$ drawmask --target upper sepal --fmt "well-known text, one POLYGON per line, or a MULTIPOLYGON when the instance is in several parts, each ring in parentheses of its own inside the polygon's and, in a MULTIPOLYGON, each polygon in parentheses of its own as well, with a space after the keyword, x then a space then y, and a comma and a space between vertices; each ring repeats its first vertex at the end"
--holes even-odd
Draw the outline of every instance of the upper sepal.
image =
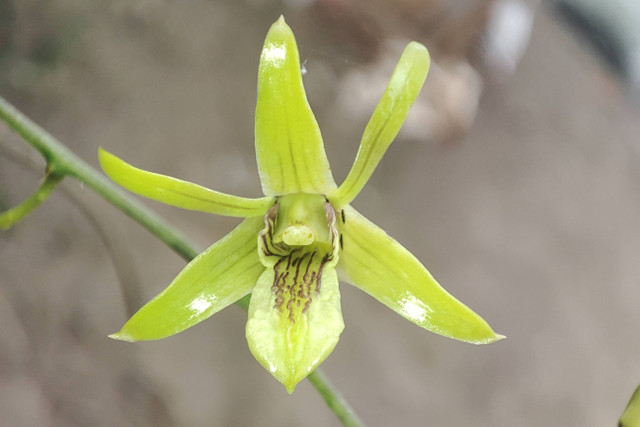
POLYGON ((354 285, 375 298, 405 318, 426 329, 441 335, 467 342, 478 344, 490 343, 505 337, 495 333, 483 319, 443 289, 426 269, 413 255, 381 229, 369 221, 350 206, 346 206, 339 217, 338 229, 342 235, 342 247, 339 265, 340 278, 354 285))
POLYGON ((336 188, 330 169, 319 128, 307 100, 302 81, 298 51, 293 33, 282 17, 272 25, 267 35, 260 60, 258 80, 258 94, 255 121, 255 137, 257 161, 264 195, 281 195, 299 192, 323 194, 336 188))

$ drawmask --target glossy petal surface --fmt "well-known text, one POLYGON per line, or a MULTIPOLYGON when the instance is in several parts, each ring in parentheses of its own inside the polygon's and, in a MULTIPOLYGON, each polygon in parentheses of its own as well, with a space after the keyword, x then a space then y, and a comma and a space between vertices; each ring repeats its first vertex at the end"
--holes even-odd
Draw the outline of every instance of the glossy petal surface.
POLYGON ((121 331, 110 336, 113 338, 128 341, 153 340, 164 338, 182 331, 206 319, 251 292, 261 274, 265 269, 258 258, 257 235, 264 226, 262 217, 253 217, 245 220, 229 234, 208 248, 190 262, 178 275, 168 287, 138 311, 124 326, 121 331))
POLYGON ((336 188, 325 153, 322 138, 316 121, 307 101, 301 77, 299 57, 294 35, 282 17, 271 28, 266 37, 260 61, 258 81, 258 96, 256 109, 255 136, 257 161, 263 189, 265 195, 281 195, 299 192, 323 194, 336 188))
POLYGON ((369 179, 389 146, 396 137, 424 83, 430 66, 430 57, 426 47, 416 42, 411 42, 405 49, 396 67, 389 83, 370 120, 365 129, 355 161, 346 179, 335 192, 329 194, 329 198, 337 209, 351 202, 361 190, 369 179))
POLYGON ((407 319, 424 328, 441 335, 476 344, 481 344, 493 342, 504 337, 494 333, 490 326, 480 317, 442 288, 420 262, 408 251, 390 236, 351 207, 344 207, 344 222, 339 214, 338 229, 342 235, 343 245, 339 264, 340 278, 356 286, 407 319))
POLYGON ((99 153, 100 164, 106 174, 117 183, 128 190, 142 196, 170 205, 192 210, 229 216, 241 217, 262 216, 274 202, 273 198, 267 197, 252 199, 234 196, 208 189, 202 186, 167 176, 139 169, 127 163, 108 152, 100 148, 99 153))

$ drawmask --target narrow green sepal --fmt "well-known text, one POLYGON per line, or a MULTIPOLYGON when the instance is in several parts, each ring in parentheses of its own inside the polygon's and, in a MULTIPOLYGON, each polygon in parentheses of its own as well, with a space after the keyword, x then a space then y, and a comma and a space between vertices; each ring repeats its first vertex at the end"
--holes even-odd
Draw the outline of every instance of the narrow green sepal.
POLYGON ((271 27, 266 37, 260 61, 258 80, 258 92, 255 119, 255 144, 258 167, 264 195, 281 195, 300 192, 320 194, 324 194, 336 188, 325 152, 321 134, 315 118, 307 100, 302 81, 298 51, 293 33, 282 16, 271 27))
POLYGON ((263 220, 260 216, 246 219, 230 233, 197 256, 183 269, 168 287, 139 310, 124 326, 122 330, 109 336, 115 339, 126 341, 156 340, 176 334, 204 320, 250 293, 262 273, 265 269, 258 258, 257 236, 263 225, 263 220))
POLYGON ((389 146, 396 137, 424 83, 430 66, 430 57, 426 48, 418 42, 411 42, 406 47, 393 73, 389 83, 370 120, 365 129, 355 161, 345 180, 338 189, 327 195, 336 209, 346 205, 352 201, 362 189, 371 176, 389 146))
POLYGON ((351 207, 347 206, 343 211, 337 228, 342 235, 342 246, 339 265, 340 279, 350 283, 367 293, 405 318, 422 327, 440 335, 475 344, 487 344, 504 338, 504 336, 496 334, 483 319, 447 292, 412 254, 390 236, 351 207))
POLYGON ((235 217, 243 217, 262 216, 274 202, 273 197, 265 197, 253 199, 234 196, 208 189, 202 186, 171 177, 139 169, 127 163, 103 149, 99 147, 99 161, 104 172, 114 181, 128 190, 137 194, 169 205, 191 210, 235 217))

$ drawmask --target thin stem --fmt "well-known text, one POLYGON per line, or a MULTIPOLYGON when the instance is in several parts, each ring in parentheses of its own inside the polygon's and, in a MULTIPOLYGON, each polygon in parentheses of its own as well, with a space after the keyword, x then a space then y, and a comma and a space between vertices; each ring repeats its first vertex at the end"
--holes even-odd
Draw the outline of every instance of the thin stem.
MULTIPOLYGON (((39 151, 46 161, 49 173, 59 176, 70 176, 85 184, 89 188, 151 232, 156 237, 172 249, 185 260, 190 262, 199 252, 174 228, 169 225, 145 207, 130 197, 107 179, 94 168, 81 159, 51 135, 24 115, 0 96, 0 118, 29 144, 39 151)), ((358 426, 362 425, 349 405, 329 382, 320 370, 316 370, 308 379, 342 423, 346 426, 358 426)), ((247 299, 239 300, 238 305, 246 310, 247 306, 247 299)))
POLYGON ((323 398, 328 406, 338 418, 345 427, 358 427, 364 425, 353 410, 321 370, 318 369, 311 373, 307 378, 311 384, 315 387, 318 392, 323 398))
POLYGON ((62 180, 63 176, 58 174, 48 173, 44 178, 40 186, 34 193, 21 203, 12 208, 0 213, 0 230, 7 230, 13 225, 21 220, 43 203, 54 189, 58 183, 62 180))

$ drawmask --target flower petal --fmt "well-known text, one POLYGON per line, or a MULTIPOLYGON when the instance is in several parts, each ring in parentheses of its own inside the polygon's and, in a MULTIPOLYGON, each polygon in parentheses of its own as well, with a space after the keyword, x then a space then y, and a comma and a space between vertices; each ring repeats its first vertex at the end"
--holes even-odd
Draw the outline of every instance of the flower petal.
POLYGON ((351 207, 347 205, 338 216, 338 228, 341 234, 342 249, 338 266, 340 278, 356 286, 407 319, 424 328, 441 335, 476 344, 490 343, 505 337, 496 334, 484 320, 452 296, 441 287, 421 263, 408 251, 390 236, 351 207))
POLYGON ((389 146, 397 135, 425 81, 430 65, 430 58, 427 49, 422 45, 416 42, 411 42, 405 49, 396 67, 389 83, 370 120, 365 129, 355 161, 347 177, 338 189, 328 195, 332 203, 337 209, 350 203, 357 195, 367 182, 389 146))
POLYGON ((138 311, 124 326, 121 331, 109 337, 126 341, 157 340, 178 333, 206 319, 251 292, 261 274, 265 269, 258 258, 257 239, 258 233, 264 226, 263 220, 260 216, 245 220, 230 233, 197 256, 183 269, 168 287, 138 311))
POLYGON ((274 202, 273 197, 266 197, 254 199, 238 197, 222 193, 188 182, 167 176, 142 170, 128 164, 100 147, 99 152, 99 161, 105 173, 114 181, 128 190, 142 196, 170 205, 192 210, 229 216, 241 217, 262 216, 274 202))
POLYGON ((299 57, 295 39, 292 32, 282 16, 272 26, 266 37, 260 61, 258 81, 258 94, 256 111, 255 136, 257 161, 264 194, 269 195, 281 195, 298 192, 323 194, 336 188, 329 166, 319 128, 307 101, 301 77, 299 57))

